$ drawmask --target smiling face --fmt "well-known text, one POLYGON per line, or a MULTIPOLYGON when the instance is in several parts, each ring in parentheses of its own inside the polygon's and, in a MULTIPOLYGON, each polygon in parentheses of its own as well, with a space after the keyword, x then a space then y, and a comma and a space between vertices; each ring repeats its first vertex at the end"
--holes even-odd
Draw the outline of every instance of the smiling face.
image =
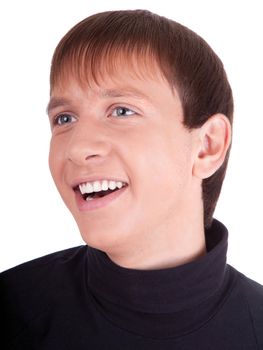
POLYGON ((176 91, 172 91, 168 83, 155 70, 155 78, 146 74, 143 78, 131 73, 123 66, 121 71, 112 77, 105 75, 99 84, 81 85, 72 77, 53 89, 49 106, 49 114, 52 130, 52 136, 50 150, 50 169, 57 187, 65 203, 75 218, 84 241, 89 245, 105 251, 117 261, 117 256, 127 256, 140 252, 146 258, 146 254, 172 248, 170 243, 182 241, 182 234, 197 216, 202 221, 201 180, 194 178, 192 171, 196 155, 196 131, 189 131, 182 125, 183 115, 181 104, 176 91), (100 191, 97 195, 92 194, 87 198, 87 192, 100 191))

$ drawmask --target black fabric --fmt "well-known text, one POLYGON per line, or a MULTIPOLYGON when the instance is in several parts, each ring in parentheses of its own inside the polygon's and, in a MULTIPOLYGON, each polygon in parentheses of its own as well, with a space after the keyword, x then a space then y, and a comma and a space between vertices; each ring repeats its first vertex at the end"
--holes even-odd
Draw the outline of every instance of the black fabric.
POLYGON ((122 268, 111 261, 105 253, 87 246, 82 246, 55 253, 21 265, 2 273, 0 277, 1 349, 72 349, 76 350, 81 349, 167 349, 186 350, 190 349, 215 350, 246 350, 263 349, 263 287, 240 273, 226 263, 227 241, 227 229, 215 219, 211 228, 206 232, 207 254, 196 261, 174 268, 145 271, 122 268))

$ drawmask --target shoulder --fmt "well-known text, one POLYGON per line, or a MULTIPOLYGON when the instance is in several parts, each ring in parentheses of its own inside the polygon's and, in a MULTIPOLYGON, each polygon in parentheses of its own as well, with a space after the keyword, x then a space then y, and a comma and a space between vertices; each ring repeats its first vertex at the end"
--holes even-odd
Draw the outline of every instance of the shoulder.
POLYGON ((47 279, 51 279, 58 271, 70 269, 71 266, 76 266, 81 261, 85 258, 86 246, 79 246, 77 247, 71 248, 50 254, 27 262, 14 267, 1 273, 0 275, 1 291, 4 287, 13 286, 19 287, 17 286, 25 287, 26 282, 34 284, 38 281, 43 279, 44 276, 47 279))
POLYGON ((87 246, 79 246, 47 255, 43 257, 24 263, 1 273, 0 276, 0 308, 1 310, 0 321, 3 326, 2 330, 5 337, 10 338, 26 329, 28 325, 46 314, 56 306, 57 308, 64 301, 71 297, 75 293, 75 289, 80 287, 77 284, 84 280, 81 276, 85 267, 86 254, 87 246))
POLYGON ((246 300, 252 311, 257 312, 255 313, 261 314, 263 321, 263 286, 255 281, 247 277, 243 274, 239 272, 237 272, 239 279, 238 277, 239 283, 239 287, 241 290, 246 300))
POLYGON ((247 277, 240 272, 236 271, 238 278, 238 284, 239 291, 242 295, 246 304, 250 317, 252 325, 253 325, 256 337, 258 341, 258 345, 261 345, 260 349, 263 348, 263 286, 255 281, 247 277))
POLYGON ((66 280, 72 278, 72 274, 74 270, 74 275, 81 273, 86 257, 87 246, 83 245, 50 254, 22 264, 5 271, 0 274, 0 290, 1 300, 4 296, 7 298, 22 295, 26 295, 39 293, 44 285, 46 290, 63 283, 64 285, 66 280))

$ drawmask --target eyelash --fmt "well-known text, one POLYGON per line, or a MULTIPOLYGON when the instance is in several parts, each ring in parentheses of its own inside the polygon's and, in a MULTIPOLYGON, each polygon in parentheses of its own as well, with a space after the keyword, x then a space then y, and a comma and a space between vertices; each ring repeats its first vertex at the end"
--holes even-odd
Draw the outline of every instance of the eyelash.
MULTIPOLYGON (((129 117, 137 114, 136 113, 136 112, 129 108, 121 106, 120 106, 113 108, 111 112, 111 116, 118 118, 125 117, 129 117), (120 111, 119 115, 118 112, 116 113, 117 110, 121 110, 120 111), (125 115, 122 114, 124 112, 129 114, 125 115), (115 114, 114 112, 115 110, 115 114)), ((73 122, 72 119, 75 119, 76 121, 76 117, 68 113, 63 113, 56 116, 53 121, 53 125, 57 125, 61 126, 67 124, 69 124, 73 122), (71 118, 71 122, 66 122, 65 120, 61 122, 61 118, 71 118)))
MULTIPOLYGON (((54 118, 53 123, 53 125, 58 125, 60 126, 65 124, 62 122, 60 122, 60 119, 63 117, 74 119, 75 119, 77 118, 72 115, 68 113, 63 113, 58 115, 54 118)), ((67 122, 66 124, 68 124, 67 122)))
MULTIPOLYGON (((113 114, 113 111, 115 111, 119 109, 119 110, 126 111, 127 114, 127 110, 129 112, 132 112, 132 114, 128 114, 127 116, 135 115, 136 113, 136 112, 129 108, 121 106, 117 106, 119 107, 115 107, 112 111, 111 113, 113 114)), ((115 117, 121 117, 124 115, 115 115, 115 117)))

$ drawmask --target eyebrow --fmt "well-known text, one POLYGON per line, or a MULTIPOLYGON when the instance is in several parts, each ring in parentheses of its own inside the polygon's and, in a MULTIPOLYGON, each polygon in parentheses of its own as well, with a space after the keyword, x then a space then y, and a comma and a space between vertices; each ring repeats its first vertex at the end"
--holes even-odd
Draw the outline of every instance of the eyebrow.
POLYGON ((54 108, 68 106, 70 104, 70 100, 65 98, 59 97, 52 97, 49 102, 46 108, 46 113, 49 114, 51 110, 56 109, 54 108))
MULTIPOLYGON (((137 99, 145 99, 150 100, 149 97, 138 90, 133 88, 124 88, 122 89, 106 89, 100 90, 99 95, 100 97, 105 98, 130 97, 133 97, 137 99)), ((71 100, 66 98, 60 97, 52 97, 49 102, 46 109, 46 113, 49 114, 51 110, 52 110, 58 107, 62 107, 69 106, 72 102, 71 100)))
POLYGON ((101 90, 100 95, 103 97, 122 97, 131 96, 140 99, 145 98, 143 99, 148 99, 148 97, 144 94, 138 90, 134 88, 124 88, 122 89, 111 89, 101 90))

